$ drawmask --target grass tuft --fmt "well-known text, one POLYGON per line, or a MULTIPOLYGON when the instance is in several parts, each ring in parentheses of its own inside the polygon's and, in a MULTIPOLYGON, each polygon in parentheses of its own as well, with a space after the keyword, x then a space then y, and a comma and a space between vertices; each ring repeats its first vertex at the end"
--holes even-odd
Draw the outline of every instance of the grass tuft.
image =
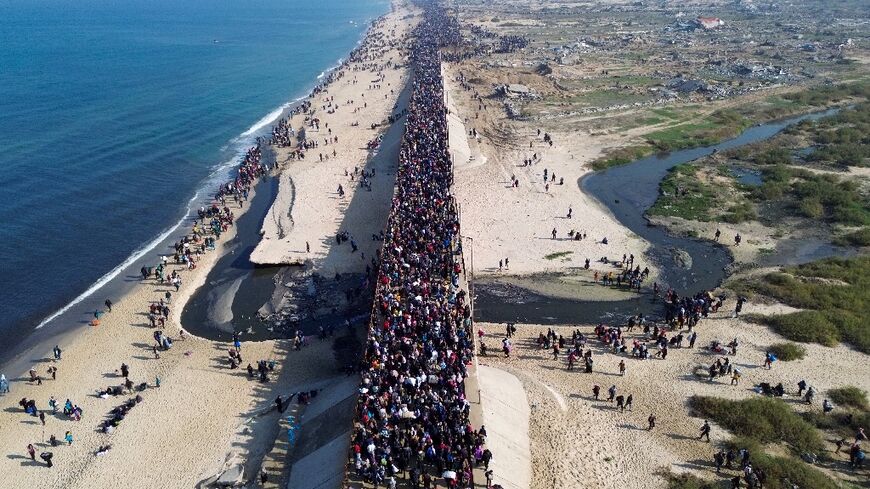
POLYGON ((813 262, 795 267, 787 267, 781 272, 771 273, 754 280, 738 280, 731 285, 734 290, 743 293, 753 292, 774 298, 791 306, 807 310, 789 314, 757 318, 791 341, 817 343, 833 347, 841 341, 851 344, 864 353, 870 353, 870 326, 864 319, 870 307, 870 256, 864 255, 850 258, 834 258, 813 262))
POLYGON ((768 350, 775 355, 780 361, 791 361, 803 359, 806 354, 806 350, 803 346, 792 343, 785 342, 783 343, 779 343, 772 345, 768 350))
POLYGON ((824 473, 796 457, 782 456, 777 456, 766 453, 763 446, 751 438, 737 438, 728 442, 728 445, 737 449, 745 449, 749 450, 753 467, 757 469, 761 469, 765 472, 767 480, 764 487, 768 489, 791 489, 795 486, 802 488, 825 489, 839 489, 840 485, 824 473))
POLYGON ((828 395, 831 401, 837 405, 850 407, 862 410, 868 410, 868 405, 867 394, 865 391, 853 386, 846 386, 829 390, 828 395))
POLYGON ((689 406, 703 416, 709 418, 738 436, 750 437, 762 443, 785 442, 798 453, 810 452, 815 453, 822 451, 823 441, 816 429, 797 414, 784 401, 765 397, 754 397, 737 401, 705 396, 694 396, 689 399, 689 406))
POLYGON ((560 252, 557 252, 549 254, 544 256, 545 259, 549 260, 553 260, 561 258, 567 257, 572 254, 573 254, 573 251, 564 251, 560 252))

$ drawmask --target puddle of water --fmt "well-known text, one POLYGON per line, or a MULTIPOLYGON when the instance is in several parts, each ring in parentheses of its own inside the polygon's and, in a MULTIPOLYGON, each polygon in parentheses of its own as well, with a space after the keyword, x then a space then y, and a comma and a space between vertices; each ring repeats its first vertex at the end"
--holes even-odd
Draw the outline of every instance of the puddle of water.
POLYGON ((729 169, 733 175, 741 185, 756 187, 761 186, 763 182, 762 177, 760 172, 740 167, 736 167, 729 169))
POLYGON ((784 239, 778 243, 775 252, 759 258, 759 264, 763 266, 787 266, 798 265, 834 256, 845 257, 856 255, 857 251, 853 249, 839 247, 819 238, 784 239))
POLYGON ((253 315, 269 298, 274 288, 274 278, 282 267, 259 267, 250 261, 250 255, 259 239, 261 225, 277 193, 279 179, 271 178, 257 186, 257 191, 248 204, 250 208, 235 221, 236 235, 226 246, 226 252, 208 273, 205 283, 194 292, 182 311, 181 322, 190 333, 209 339, 224 340, 231 338, 233 329, 242 330, 261 324, 253 315))
POLYGON ((794 155, 799 158, 805 158, 815 152, 817 148, 813 146, 809 146, 809 147, 798 149, 798 150, 794 152, 794 155))

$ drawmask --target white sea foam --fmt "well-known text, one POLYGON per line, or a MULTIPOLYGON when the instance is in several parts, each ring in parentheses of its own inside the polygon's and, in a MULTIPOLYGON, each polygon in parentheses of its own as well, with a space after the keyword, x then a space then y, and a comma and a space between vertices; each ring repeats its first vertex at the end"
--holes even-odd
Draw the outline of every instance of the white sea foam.
POLYGON ((289 106, 289 102, 277 108, 262 118, 241 135, 243 137, 249 137, 255 134, 280 117, 285 109, 289 106))
POLYGON ((121 274, 126 269, 138 260, 150 253, 161 243, 167 239, 181 227, 190 217, 200 200, 204 196, 210 197, 215 189, 229 178, 229 174, 241 161, 248 148, 254 144, 254 136, 280 117, 284 111, 303 98, 301 97, 284 104, 259 120, 246 131, 223 146, 222 150, 234 148, 235 152, 233 157, 216 166, 205 180, 202 186, 188 202, 183 216, 175 224, 135 251, 120 264, 101 277, 86 290, 63 307, 44 319, 35 328, 40 329, 88 298, 121 274))
MULTIPOLYGON (((101 277, 86 290, 67 304, 44 319, 35 328, 40 329, 88 298, 114 279, 135 262, 153 251, 159 244, 167 239, 181 227, 190 217, 198 202, 204 195, 210 198, 211 192, 228 178, 228 173, 240 163, 247 149, 254 144, 255 136, 279 118, 290 107, 307 97, 306 95, 287 102, 260 119, 246 131, 231 140, 220 149, 224 151, 231 147, 235 149, 234 157, 216 166, 206 179, 203 185, 189 201, 184 214, 175 224, 135 251, 123 262, 101 277)), ((328 73, 340 67, 345 58, 339 58, 336 64, 320 74, 318 80, 322 79, 328 73)))
MULTIPOLYGON (((167 229, 152 240, 132 253, 126 260, 101 277, 85 291, 63 307, 46 318, 36 326, 36 329, 40 329, 92 295, 105 285, 122 273, 127 268, 141 258, 152 251, 157 246, 180 228, 188 218, 187 212, 175 225, 167 229)), ((189 202, 188 207, 194 202, 199 199, 201 192, 197 192, 189 202)))

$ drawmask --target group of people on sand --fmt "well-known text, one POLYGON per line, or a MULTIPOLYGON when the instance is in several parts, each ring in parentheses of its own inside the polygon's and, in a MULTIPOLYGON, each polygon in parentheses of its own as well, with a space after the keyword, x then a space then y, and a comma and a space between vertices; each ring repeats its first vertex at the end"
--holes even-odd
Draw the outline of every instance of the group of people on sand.
MULTIPOLYGON (((233 202, 241 208, 249 198, 252 188, 269 170, 261 161, 262 155, 261 144, 289 145, 293 131, 289 124, 291 116, 311 110, 311 101, 304 101, 296 107, 272 129, 272 139, 258 138, 257 144, 246 152, 233 179, 219 186, 210 205, 201 207, 189 232, 177 242, 171 255, 161 256, 157 266, 143 266, 140 271, 142 281, 153 279, 160 285, 167 285, 178 292, 183 281, 177 270, 170 270, 170 264, 181 265, 190 271, 195 268, 202 255, 215 249, 216 241, 233 226, 236 217, 228 202, 233 202)), ((149 385, 145 382, 134 383, 130 378, 129 365, 123 364, 118 375, 125 379, 121 386, 110 385, 96 390, 97 397, 104 398, 135 394, 111 410, 99 427, 103 432, 112 433, 134 406, 144 401, 141 394, 149 385)), ((148 315, 151 326, 156 329, 154 333, 155 345, 152 349, 155 358, 159 358, 159 352, 171 348, 173 339, 161 331, 169 317, 172 290, 165 290, 161 298, 149 304, 148 315)), ((387 43, 382 36, 369 36, 366 41, 352 53, 349 61, 369 61, 383 67, 383 60, 377 59, 387 43)), ((40 410, 36 399, 23 398, 18 404, 25 413, 38 418, 45 424, 45 410, 40 410)), ((68 399, 62 407, 63 416, 75 420, 80 420, 84 410, 68 399)), ((265 382, 276 367, 274 360, 257 361, 256 373, 265 382)), ((311 96, 324 92, 328 85, 344 74, 340 70, 329 73, 312 92, 311 96)), ((45 373, 56 378, 61 352, 59 346, 54 348, 55 362, 45 373)), ((0 395, 11 392, 11 381, 4 375, 0 375, 0 395)), ((106 299, 106 310, 96 310, 93 325, 99 325, 99 319, 112 309, 112 302, 106 299)), ((29 374, 32 384, 41 384, 44 379, 34 368, 29 374)), ((53 466, 53 452, 44 452, 40 455, 48 467, 53 466)), ((368 188, 373 174, 362 173, 359 185, 368 188)), ((61 408, 53 396, 48 403, 48 410, 56 414, 61 408)), ((241 354, 236 340, 235 357, 229 361, 241 364, 241 354)), ((99 448, 94 455, 105 455, 112 446, 106 445, 99 448)), ((68 431, 64 439, 71 445, 73 435, 68 431)), ((248 363, 249 375, 254 376, 255 367, 248 363)), ((156 376, 153 387, 159 387, 161 380, 156 376)), ((57 438, 52 434, 52 446, 56 445, 57 438)), ((338 137, 330 137, 329 142, 337 142, 338 137)), ((179 334, 184 339, 183 329, 179 334)))
POLYGON ((464 382, 473 353, 470 312, 466 292, 460 288, 461 261, 455 258, 460 251, 458 217, 452 191, 452 165, 447 146, 447 126, 438 48, 445 40, 446 14, 436 6, 426 4, 424 17, 418 28, 412 56, 415 76, 400 156, 395 194, 380 256, 373 320, 370 324, 361 373, 362 381, 352 437, 353 465, 356 476, 373 484, 395 487, 397 478, 405 475, 411 488, 432 488, 433 478, 443 477, 447 487, 471 488, 473 468, 491 457, 485 446, 485 430, 474 430, 469 423, 470 404, 465 395, 464 382))
MULTIPOLYGON (((214 247, 215 240, 233 224, 234 216, 226 202, 231 199, 240 206, 247 200, 251 187, 268 171, 260 162, 260 147, 249 148, 244 157, 234 180, 221 185, 215 195, 213 204, 208 208, 201 208, 190 232, 175 244, 173 260, 176 265, 184 265, 188 269, 193 269, 200 256, 214 247)), ((121 386, 110 386, 96 390, 96 397, 104 398, 135 394, 111 410, 100 424, 100 431, 112 434, 131 409, 143 401, 141 392, 149 387, 147 382, 134 383, 130 378, 130 367, 124 363, 115 374, 125 379, 121 386)), ((22 398, 19 404, 26 414, 39 418, 42 424, 46 425, 46 411, 59 416, 58 411, 66 418, 77 421, 83 417, 83 409, 67 399, 61 408, 53 396, 50 397, 47 410, 40 409, 35 399, 22 398)), ((140 271, 143 280, 154 278, 160 285, 168 285, 178 291, 181 285, 181 277, 177 270, 168 271, 169 259, 163 255, 157 267, 143 267, 140 271)), ((148 314, 152 327, 163 327, 168 316, 172 293, 167 289, 163 297, 149 305, 148 314)), ((160 330, 155 330, 154 337, 156 344, 153 348, 155 358, 159 358, 158 350, 165 350, 171 348, 172 340, 160 330)), ((46 372, 55 379, 62 352, 57 345, 53 350, 54 362, 46 372)), ((112 300, 106 299, 105 310, 97 310, 94 315, 97 319, 91 324, 96 326, 103 315, 112 311, 112 300)), ((7 393, 11 391, 10 383, 5 376, 0 376, 0 393, 7 393)), ((45 451, 40 456, 48 468, 53 466, 53 452, 45 451)), ((30 379, 33 384, 40 385, 43 379, 34 368, 30 373, 30 379)), ((104 445, 95 452, 96 457, 105 455, 112 446, 104 445)), ((64 438, 68 445, 72 443, 72 433, 68 430, 64 438)), ((35 460, 32 443, 27 450, 30 457, 35 460)), ((50 435, 51 446, 57 446, 57 437, 50 435)), ((154 387, 160 387, 160 377, 155 377, 154 387)))
MULTIPOLYGON (((688 348, 694 348, 697 338, 696 328, 701 319, 719 310, 727 298, 707 292, 681 297, 669 289, 663 296, 665 304, 664 322, 661 326, 640 314, 628 318, 627 325, 619 324, 613 326, 597 325, 593 331, 596 338, 613 354, 628 355, 629 349, 625 336, 637 327, 643 330, 643 336, 632 339, 631 357, 643 359, 650 358, 646 344, 653 341, 658 350, 652 357, 667 358, 668 347, 682 347, 688 340, 688 348)), ((570 339, 549 327, 546 332, 539 332, 536 341, 538 348, 552 352, 553 360, 565 359, 568 370, 573 370, 578 361, 583 360, 586 372, 593 372, 592 347, 587 349, 588 337, 578 329, 572 332, 570 339)), ((763 488, 767 476, 761 468, 753 466, 747 449, 719 450, 714 456, 717 474, 723 468, 739 470, 739 474, 731 478, 731 487, 763 488), (739 467, 733 467, 737 458, 741 460, 739 467)), ((729 379, 731 385, 738 385, 743 374, 730 358, 738 353, 740 342, 736 337, 726 344, 714 340, 704 349, 718 356, 706 369, 711 382, 721 377, 729 379)), ((593 401, 607 400, 620 412, 633 409, 633 394, 622 395, 615 384, 610 386, 604 400, 600 385, 594 384, 591 389, 593 401)), ((837 441, 837 452, 847 447, 851 468, 862 467, 866 456, 861 443, 868 440, 863 428, 859 428, 852 444, 846 438, 837 441)), ((774 386, 763 381, 753 389, 757 394, 779 397, 786 395, 786 389, 781 382, 774 386)), ((797 382, 796 396, 808 404, 813 404, 815 389, 804 380, 797 382)), ((516 332, 516 327, 508 322, 502 343, 505 356, 509 358, 512 348, 512 337, 516 332)), ((712 428, 706 419, 699 430, 697 438, 709 442, 712 428)), ((764 354, 762 365, 770 371, 778 358, 769 351, 764 354)), ((828 398, 822 401, 822 413, 827 414, 837 408, 828 398)), ((625 376, 627 369, 626 360, 620 359, 617 376, 625 376)), ((657 418, 654 412, 648 418, 648 431, 656 428, 657 418)), ((738 296, 735 307, 735 314, 740 312, 746 299, 738 296)), ((478 334, 481 338, 481 354, 486 355, 486 348, 482 341, 486 333, 479 329, 478 334)))

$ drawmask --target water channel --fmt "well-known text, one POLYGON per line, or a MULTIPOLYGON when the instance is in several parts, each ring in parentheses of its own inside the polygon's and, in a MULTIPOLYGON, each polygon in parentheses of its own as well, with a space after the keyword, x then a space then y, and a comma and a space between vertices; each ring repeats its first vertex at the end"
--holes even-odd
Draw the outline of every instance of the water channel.
MULTIPOLYGON (((612 213, 621 224, 652 244, 643 262, 653 263, 660 271, 659 283, 672 288, 683 296, 715 288, 723 282, 733 258, 726 248, 712 241, 670 234, 666 229, 650 225, 645 214, 658 198, 660 182, 671 168, 722 151, 765 140, 777 134, 787 127, 805 120, 814 120, 835 114, 838 108, 785 119, 751 127, 738 136, 715 145, 652 155, 628 164, 589 174, 577 182, 583 191, 594 196, 612 213), (688 254, 687 266, 678 266, 674 258, 675 249, 688 254)), ((475 316, 478 321, 553 324, 593 323, 622 318, 639 313, 655 318, 661 312, 661 303, 650 300, 650 295, 617 301, 590 301, 547 296, 514 285, 483 279, 475 283, 475 316)), ((774 253, 765 257, 763 261, 766 266, 803 263, 842 253, 843 249, 824 243, 807 242, 797 243, 787 242, 780 245, 774 253)))

